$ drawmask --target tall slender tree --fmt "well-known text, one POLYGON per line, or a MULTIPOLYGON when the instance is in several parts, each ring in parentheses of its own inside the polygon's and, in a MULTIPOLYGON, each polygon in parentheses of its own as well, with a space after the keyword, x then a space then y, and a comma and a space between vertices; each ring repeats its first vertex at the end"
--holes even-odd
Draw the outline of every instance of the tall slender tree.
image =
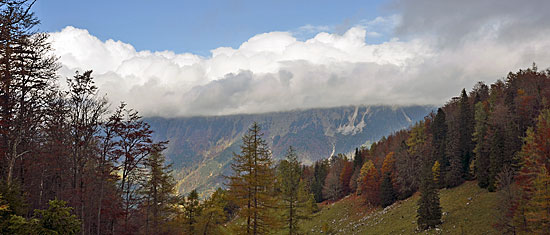
POLYGON ((420 199, 418 200, 417 219, 417 223, 420 229, 425 229, 432 228, 441 223, 441 216, 442 216, 438 192, 437 188, 433 180, 433 176, 431 166, 426 164, 423 168, 422 178, 420 188, 420 199))
POLYGON ((459 105, 459 124, 460 128, 459 143, 459 148, 462 164, 462 173, 464 178, 469 178, 469 169, 472 158, 473 152, 472 154, 473 146, 472 139, 474 114, 470 103, 469 98, 464 88, 461 94, 459 105))
POLYGON ((72 173, 71 177, 72 183, 73 196, 72 200, 80 216, 83 221, 81 231, 86 231, 86 226, 91 224, 90 218, 91 214, 86 214, 91 199, 85 197, 89 188, 88 184, 95 180, 95 176, 94 171, 90 171, 88 166, 95 160, 96 153, 98 152, 96 138, 100 130, 104 114, 106 114, 107 100, 97 97, 97 88, 94 83, 91 70, 81 74, 77 73, 72 79, 67 79, 69 87, 69 92, 68 103, 70 108, 69 117, 71 141, 70 152, 71 150, 71 167, 72 173))
POLYGON ((184 209, 184 220, 185 224, 184 229, 186 233, 190 234, 194 234, 198 231, 196 230, 197 220, 201 213, 202 209, 202 207, 200 203, 198 194, 196 190, 192 190, 188 195, 187 198, 182 198, 182 200, 181 204, 183 205, 184 209))
MULTIPOLYGON (((433 150, 432 153, 434 161, 438 161, 440 165, 439 172, 440 175, 446 175, 449 163, 446 153, 447 135, 447 128, 446 117, 445 113, 443 109, 439 108, 432 124, 432 128, 431 129, 433 134, 432 143, 433 150)), ((438 184, 441 187, 445 185, 445 182, 443 178, 440 178, 438 184)))
POLYGON ((151 230, 158 234, 162 231, 161 227, 166 223, 171 214, 173 206, 175 203, 175 182, 172 176, 171 164, 167 165, 165 163, 165 158, 161 152, 165 146, 159 146, 153 149, 150 156, 146 159, 147 173, 146 180, 142 186, 143 190, 142 191, 146 201, 144 206, 146 211, 146 234, 149 234, 151 230))
POLYGON ((32 146, 38 146, 32 143, 36 140, 48 93, 48 89, 56 79, 56 72, 59 67, 54 56, 50 53, 51 49, 48 39, 48 33, 36 33, 35 28, 40 22, 30 9, 35 1, 17 0, 0 1, 0 132, 1 166, 2 176, 7 185, 11 185, 15 176, 15 168, 18 161, 23 162, 25 157, 33 151, 32 146))
POLYGON ((296 152, 292 146, 290 146, 286 154, 285 159, 280 162, 279 178, 281 186, 281 194, 284 205, 283 206, 285 213, 284 217, 286 226, 290 235, 298 233, 298 222, 301 217, 299 214, 299 208, 303 207, 303 203, 299 199, 299 195, 301 170, 300 163, 297 158, 296 152))
POLYGON ((239 213, 240 217, 246 220, 246 224, 238 229, 238 233, 251 234, 265 234, 271 231, 277 224, 276 218, 269 213, 276 207, 275 200, 273 196, 273 188, 275 181, 274 173, 272 167, 272 161, 271 154, 266 142, 262 137, 260 126, 255 121, 242 138, 241 154, 234 154, 233 162, 231 165, 234 175, 229 178, 229 193, 240 208, 239 213))
POLYGON ((129 225, 136 225, 129 220, 136 217, 132 214, 136 212, 137 206, 142 199, 139 193, 139 185, 145 178, 145 163, 152 150, 156 148, 160 148, 159 145, 163 145, 167 142, 154 143, 151 136, 153 132, 150 128, 149 124, 143 121, 137 111, 126 108, 126 104, 122 103, 115 112, 119 113, 115 130, 117 142, 116 143, 117 147, 113 152, 117 157, 117 168, 120 172, 119 189, 118 193, 122 195, 122 199, 124 211, 122 225, 124 231, 134 231, 136 228, 129 225))
POLYGON ((488 143, 487 137, 488 127, 488 117, 486 109, 487 109, 487 104, 482 102, 478 102, 475 106, 475 130, 473 134, 473 139, 475 143, 474 153, 475 155, 475 175, 478 181, 478 185, 482 188, 485 188, 489 186, 489 175, 488 171, 490 164, 490 160, 489 153, 490 147, 488 143))

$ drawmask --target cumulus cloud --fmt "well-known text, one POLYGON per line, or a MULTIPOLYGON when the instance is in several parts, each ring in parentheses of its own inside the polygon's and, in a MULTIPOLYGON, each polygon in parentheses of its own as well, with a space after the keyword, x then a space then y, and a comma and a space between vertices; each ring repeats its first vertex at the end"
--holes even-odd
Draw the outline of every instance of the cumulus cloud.
POLYGON ((93 69, 97 84, 112 102, 125 101, 146 116, 170 116, 215 115, 266 112, 305 108, 366 104, 406 105, 411 104, 441 104, 460 91, 464 87, 468 88, 480 80, 491 82, 506 75, 507 72, 527 67, 535 60, 542 67, 550 65, 550 41, 543 36, 549 29, 543 7, 523 9, 514 4, 517 14, 503 14, 513 6, 487 9, 487 17, 476 10, 463 12, 454 9, 466 9, 470 7, 491 7, 472 1, 461 4, 453 1, 451 7, 430 1, 432 8, 421 8, 425 1, 417 1, 418 6, 405 0, 394 4, 397 14, 363 21, 341 34, 331 33, 329 27, 305 25, 301 30, 315 32, 310 38, 302 39, 292 32, 271 32, 255 35, 237 48, 223 47, 213 49, 210 56, 204 57, 188 53, 138 51, 130 44, 113 40, 101 41, 84 29, 69 27, 51 34, 52 45, 62 64, 61 75, 65 77, 72 76, 75 70, 93 69), (366 37, 389 37, 385 43, 366 44, 366 37), (508 29, 529 34, 515 37, 508 29), (533 19, 524 19, 525 12, 532 12, 533 19), (450 11, 444 14, 434 8, 450 11))

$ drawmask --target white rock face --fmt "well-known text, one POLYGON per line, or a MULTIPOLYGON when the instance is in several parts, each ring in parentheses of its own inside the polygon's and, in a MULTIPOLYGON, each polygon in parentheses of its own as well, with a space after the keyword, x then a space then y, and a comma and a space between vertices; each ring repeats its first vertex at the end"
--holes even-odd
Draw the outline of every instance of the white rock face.
POLYGON ((358 124, 354 124, 358 121, 357 119, 359 110, 359 106, 356 106, 354 112, 352 116, 348 117, 348 122, 344 124, 339 126, 336 131, 339 133, 343 135, 354 135, 363 131, 364 128, 366 127, 365 118, 370 111, 370 107, 367 107, 365 111, 362 115, 358 124))

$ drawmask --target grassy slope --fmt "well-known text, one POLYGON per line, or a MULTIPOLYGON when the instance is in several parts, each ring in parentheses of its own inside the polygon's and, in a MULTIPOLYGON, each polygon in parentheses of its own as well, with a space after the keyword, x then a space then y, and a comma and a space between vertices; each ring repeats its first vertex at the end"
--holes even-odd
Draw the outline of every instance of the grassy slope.
MULTIPOLYGON (((309 221, 301 222, 302 231, 312 234, 319 234, 324 223, 338 234, 411 234, 416 232, 416 203, 419 195, 400 201, 385 209, 370 210, 363 205, 358 197, 348 197, 332 204, 322 206, 322 210, 309 221)), ((443 223, 437 230, 433 229, 427 232, 421 232, 427 234, 500 234, 491 227, 494 222, 494 206, 496 202, 496 195, 478 187, 476 182, 467 182, 455 189, 444 189, 440 191, 441 205, 444 213, 443 223)))

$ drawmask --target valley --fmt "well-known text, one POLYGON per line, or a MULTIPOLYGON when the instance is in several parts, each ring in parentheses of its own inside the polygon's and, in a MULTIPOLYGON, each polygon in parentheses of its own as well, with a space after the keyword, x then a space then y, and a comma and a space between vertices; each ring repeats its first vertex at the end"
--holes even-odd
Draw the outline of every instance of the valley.
POLYGON ((250 114, 223 116, 201 117, 169 118, 154 117, 145 119, 154 131, 153 136, 155 140, 169 140, 165 154, 173 166, 177 183, 178 192, 185 194, 196 188, 203 196, 207 196, 218 187, 223 187, 224 175, 231 174, 229 167, 234 152, 239 154, 242 135, 254 121, 258 122, 264 133, 264 137, 269 145, 275 160, 280 160, 290 145, 296 148, 300 161, 307 165, 339 153, 350 154, 359 146, 367 146, 381 138, 394 132, 408 127, 420 120, 436 108, 433 106, 352 106, 259 114, 250 114))

